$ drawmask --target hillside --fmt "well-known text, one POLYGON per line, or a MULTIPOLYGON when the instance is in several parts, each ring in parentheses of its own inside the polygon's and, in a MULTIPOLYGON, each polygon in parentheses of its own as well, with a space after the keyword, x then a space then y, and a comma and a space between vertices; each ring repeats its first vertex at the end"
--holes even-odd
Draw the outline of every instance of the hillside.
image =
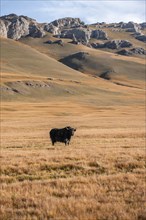
MULTIPOLYGON (((121 63, 125 61, 114 58, 110 53, 109 62, 102 64, 102 60, 104 60, 107 54, 104 52, 102 55, 99 51, 100 59, 97 64, 95 60, 96 57, 91 56, 87 61, 85 67, 85 74, 68 67, 45 54, 37 50, 18 42, 7 39, 1 39, 1 49, 2 53, 1 57, 2 65, 1 69, 2 73, 1 83, 2 81, 2 100, 24 100, 29 98, 35 101, 39 101, 43 98, 45 100, 49 100, 55 97, 59 99, 60 97, 65 98, 73 98, 78 102, 82 96, 82 102, 89 103, 94 100, 95 105, 106 104, 117 104, 121 103, 126 104, 127 100, 122 98, 127 95, 135 105, 136 101, 143 103, 143 99, 137 101, 136 95, 143 96, 143 70, 139 76, 133 74, 128 80, 125 75, 115 78, 115 82, 122 83, 118 86, 112 82, 105 80, 104 77, 98 77, 98 75, 107 71, 111 70, 111 77, 114 81, 114 72, 112 77, 112 67, 111 62, 116 62, 121 63), (133 97, 133 91, 135 91, 135 97, 133 97), (98 65, 98 70, 96 73, 95 71, 98 65), (124 88, 123 83, 126 83, 124 88)), ((141 71, 144 65, 140 63, 141 60, 137 59, 137 69, 140 65, 141 71)), ((92 49, 88 48, 88 52, 92 49)), ((134 61, 132 65, 136 65, 134 61)), ((131 61, 127 64, 130 65, 131 61)))

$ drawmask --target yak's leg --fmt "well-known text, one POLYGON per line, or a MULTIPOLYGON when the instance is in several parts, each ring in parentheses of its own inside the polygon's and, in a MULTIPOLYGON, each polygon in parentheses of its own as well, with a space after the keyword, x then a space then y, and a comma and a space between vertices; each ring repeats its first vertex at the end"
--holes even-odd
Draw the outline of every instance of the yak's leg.
POLYGON ((65 145, 69 145, 69 140, 67 138, 65 141, 65 145))
POLYGON ((54 146, 55 142, 54 140, 50 140, 52 141, 52 145, 54 146))
POLYGON ((68 140, 66 138, 64 142, 66 147, 67 143, 68 145, 68 140))

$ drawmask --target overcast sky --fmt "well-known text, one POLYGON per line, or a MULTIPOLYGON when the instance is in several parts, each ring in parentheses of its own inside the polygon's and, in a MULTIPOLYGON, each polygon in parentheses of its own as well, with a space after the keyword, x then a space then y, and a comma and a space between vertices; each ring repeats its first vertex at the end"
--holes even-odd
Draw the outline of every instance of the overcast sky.
POLYGON ((107 23, 124 21, 125 22, 132 21, 140 23, 145 22, 146 4, 146 0, 88 0, 81 0, 83 1, 77 0, 1 0, 1 16, 6 15, 12 13, 19 15, 25 15, 35 19, 39 22, 50 22, 56 19, 67 17, 78 17, 82 20, 87 24, 98 22, 107 22, 107 23))

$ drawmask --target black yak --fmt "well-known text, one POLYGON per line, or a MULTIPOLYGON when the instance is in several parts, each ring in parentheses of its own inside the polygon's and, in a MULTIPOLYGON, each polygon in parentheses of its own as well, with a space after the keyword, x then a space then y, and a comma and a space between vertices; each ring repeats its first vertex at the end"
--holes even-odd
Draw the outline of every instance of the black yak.
POLYGON ((55 142, 60 142, 65 143, 66 146, 68 143, 68 146, 71 139, 71 136, 73 136, 75 131, 76 131, 76 129, 69 126, 68 127, 62 128, 61 129, 55 128, 51 129, 50 134, 50 138, 52 142, 52 144, 53 146, 55 142))

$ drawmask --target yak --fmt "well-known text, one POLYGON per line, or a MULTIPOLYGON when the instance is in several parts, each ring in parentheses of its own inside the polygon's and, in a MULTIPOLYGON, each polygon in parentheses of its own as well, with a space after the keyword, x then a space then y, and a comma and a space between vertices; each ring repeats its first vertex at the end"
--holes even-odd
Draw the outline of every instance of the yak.
POLYGON ((58 129, 60 128, 54 128, 50 130, 50 138, 53 146, 55 143, 56 142, 60 142, 65 143, 66 146, 68 143, 68 146, 71 139, 71 136, 73 136, 75 131, 76 131, 76 129, 69 126, 68 127, 62 128, 58 129))

